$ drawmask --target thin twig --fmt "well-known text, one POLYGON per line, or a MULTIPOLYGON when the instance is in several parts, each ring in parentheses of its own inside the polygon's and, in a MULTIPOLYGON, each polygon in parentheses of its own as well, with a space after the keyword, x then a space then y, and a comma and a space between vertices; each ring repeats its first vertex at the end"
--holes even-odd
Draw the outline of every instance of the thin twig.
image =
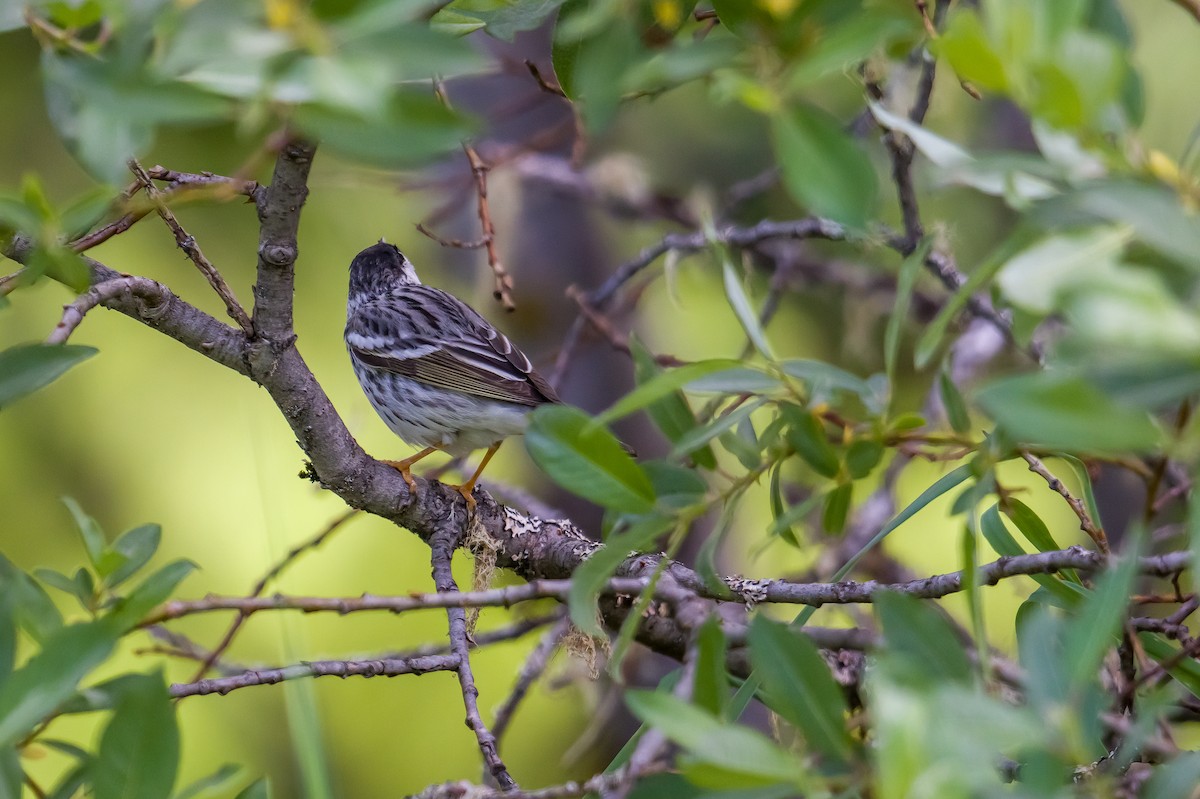
POLYGON ((93 286, 71 303, 63 306, 63 313, 55 328, 46 339, 44 343, 57 345, 66 343, 69 338, 88 312, 97 306, 123 296, 135 296, 153 305, 166 301, 161 295, 161 285, 147 278, 126 276, 102 282, 93 286))
POLYGON ((499 300, 506 311, 514 311, 516 306, 511 294, 513 286, 513 281, 503 264, 496 245, 495 230, 491 215, 488 197, 487 175, 490 168, 484 163, 473 146, 464 142, 462 147, 468 159, 475 181, 478 201, 477 206, 489 267, 493 272, 495 283, 494 297, 499 300))
POLYGON ((1022 456, 1029 465, 1029 470, 1037 474, 1045 480, 1049 488, 1064 499, 1078 518, 1080 522, 1080 527, 1093 541, 1101 553, 1108 554, 1110 550, 1105 531, 1091 519, 1085 504, 1082 500, 1073 496, 1060 479, 1054 476, 1046 467, 1040 459, 1028 452, 1021 452, 1022 456))
MULTIPOLYGON (((267 585, 274 580, 302 554, 315 549, 322 545, 340 527, 359 513, 357 509, 350 509, 335 518, 309 540, 293 548, 259 580, 248 595, 254 597, 260 596, 267 585)), ((234 638, 248 617, 248 613, 241 611, 228 628, 218 644, 201 662, 200 667, 192 678, 193 682, 200 679, 223 655, 232 643, 234 638)))
POLYGON ((418 675, 438 671, 449 671, 459 668, 459 655, 443 655, 433 657, 402 660, 333 660, 308 662, 270 669, 251 670, 235 676, 170 685, 169 693, 172 698, 217 694, 224 695, 234 690, 255 686, 276 684, 287 680, 311 677, 334 676, 343 678, 352 676, 373 677, 381 676, 390 677, 409 674, 418 675))
MULTIPOLYGON (((503 791, 517 790, 517 784, 508 771, 499 754, 495 737, 482 719, 478 705, 478 693, 469 659, 470 643, 467 628, 465 611, 460 607, 451 607, 446 609, 449 622, 449 638, 453 655, 458 659, 457 672, 466 713, 466 724, 474 733, 488 773, 503 791)), ((451 526, 435 532, 430 541, 432 573, 436 589, 440 593, 457 593, 458 589, 452 573, 452 560, 454 552, 460 543, 461 531, 451 526)))
POLYGON ((479 249, 486 246, 486 239, 482 238, 468 241, 457 239, 448 239, 440 237, 422 223, 416 223, 416 229, 422 234, 435 241, 443 247, 465 249, 479 249))
POLYGON ((161 196, 161 192, 155 187, 151 178, 136 159, 130 159, 129 167, 136 177, 141 180, 148 197, 153 201, 157 212, 171 231, 178 245, 195 265, 224 303, 229 316, 250 336, 254 332, 250 317, 240 304, 224 279, 200 249, 194 238, 184 230, 161 196))
MULTIPOLYGON (((616 330, 611 320, 591 305, 585 293, 575 285, 570 285, 566 291, 567 296, 575 302, 583 317, 587 319, 591 326, 607 340, 612 348, 627 355, 631 354, 629 339, 627 335, 616 330)), ((666 353, 653 355, 655 362, 664 367, 676 367, 690 363, 666 353)))

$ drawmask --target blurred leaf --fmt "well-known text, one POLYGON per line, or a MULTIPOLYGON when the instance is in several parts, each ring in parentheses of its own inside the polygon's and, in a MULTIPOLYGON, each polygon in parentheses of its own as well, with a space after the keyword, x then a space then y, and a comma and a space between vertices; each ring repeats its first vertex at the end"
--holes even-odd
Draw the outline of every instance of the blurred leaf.
POLYGON ((1124 453, 1150 451, 1160 444, 1161 436, 1158 427, 1145 411, 1118 405, 1078 376, 1053 372, 1044 372, 992 381, 977 394, 977 402, 1012 438, 1022 443, 1069 451, 1095 453, 1124 453))
POLYGON ((671 695, 641 690, 632 690, 625 693, 625 702, 635 716, 658 730, 701 762, 720 769, 731 777, 741 778, 741 785, 764 785, 780 782, 798 783, 804 774, 798 759, 783 750, 762 734, 743 726, 724 723, 710 714, 671 695))
POLYGON ((471 135, 472 127, 461 116, 448 109, 431 94, 424 91, 408 90, 396 93, 380 116, 366 116, 324 105, 306 104, 296 109, 295 120, 300 129, 343 154, 379 166, 391 168, 412 168, 427 165, 429 161, 459 147, 460 142, 471 135))
POLYGON ((852 744, 845 722, 847 707, 840 688, 815 645, 801 633, 759 614, 752 619, 747 638, 755 671, 761 674, 768 705, 801 731, 810 745, 838 763, 845 764, 852 758, 852 744))
POLYGON ((715 614, 709 616, 700 627, 696 639, 696 666, 693 680, 692 701, 695 706, 716 716, 721 716, 729 697, 728 678, 725 664, 727 644, 720 622, 715 614))
MULTIPOLYGON (((682 392, 678 390, 666 394, 660 399, 647 405, 646 412, 670 442, 674 444, 686 433, 697 426, 696 417, 682 392)), ((634 365, 635 379, 640 387, 646 385, 658 376, 665 373, 654 361, 652 356, 636 336, 630 336, 630 350, 634 365)), ((691 458, 696 465, 710 470, 716 468, 716 459, 710 447, 703 447, 692 453, 691 458)))
POLYGON ((113 709, 124 695, 131 690, 136 682, 141 679, 142 675, 130 673, 126 673, 105 681, 80 688, 75 695, 59 706, 57 712, 61 714, 71 714, 88 713, 113 709))
POLYGON ((1049 313, 1056 310, 1062 293, 1079 282, 1092 280, 1099 271, 1115 268, 1118 260, 1132 234, 1130 228, 1123 227, 1105 227, 1047 237, 1010 258, 996 275, 996 284, 1010 301, 1034 312, 1049 313))
POLYGON ((675 458, 687 455, 714 439, 730 428, 738 424, 767 402, 763 399, 759 399, 752 402, 745 403, 724 414, 718 416, 708 423, 689 432, 678 441, 672 451, 670 457, 675 458))
POLYGON ((723 276, 725 292, 731 307, 755 349, 769 361, 774 360, 774 356, 758 318, 758 314, 754 309, 729 258, 726 254, 722 259, 723 276))
POLYGON ((1005 63, 993 47, 976 12, 972 9, 960 7, 950 17, 945 29, 932 46, 938 55, 946 58, 961 80, 969 81, 981 88, 1004 93, 1008 86, 1005 63))
POLYGON ((440 8, 429 21, 434 28, 450 26, 454 32, 466 33, 471 31, 462 26, 469 21, 475 21, 475 28, 482 27, 492 36, 505 41, 512 41, 517 32, 535 29, 562 4, 564 0, 457 0, 440 8))
POLYGON ((919 16, 886 6, 877 6, 852 15, 834 25, 828 26, 821 37, 788 72, 788 88, 796 90, 825 75, 855 67, 873 53, 883 50, 896 40, 914 38, 922 34, 919 16))
POLYGON ((907 595, 889 591, 883 591, 874 595, 874 604, 884 635, 886 656, 890 659, 899 657, 908 662, 906 672, 910 678, 931 684, 946 682, 968 683, 971 678, 971 667, 963 648, 949 623, 934 609, 907 595))
POLYGON ((1096 674, 1105 653, 1117 643, 1125 617, 1125 611, 1130 601, 1130 595, 1138 571, 1141 537, 1135 531, 1128 551, 1101 574, 1089 596, 1079 607, 1077 616, 1067 625, 1065 642, 1067 674, 1071 684, 1077 686, 1096 679, 1096 674))
MULTIPOLYGON (((877 101, 868 101, 868 107, 878 124, 888 130, 902 134, 910 140, 915 148, 937 166, 948 170, 976 160, 969 152, 959 145, 933 133, 921 125, 905 116, 893 113, 877 101)), ((926 255, 932 244, 932 237, 927 237, 927 242, 926 255)))
POLYGON ((629 93, 658 93, 710 75, 720 68, 734 66, 733 62, 743 51, 742 44, 719 28, 699 40, 680 37, 673 40, 667 48, 632 66, 623 77, 623 89, 629 93))
POLYGON ((1064 642, 1064 619, 1054 617, 1044 605, 1038 605, 1017 629, 1019 660, 1020 664, 1027 672, 1026 688, 1030 695, 1030 702, 1036 707, 1041 706, 1051 709, 1067 701, 1070 693, 1067 671, 1068 658, 1064 642))
POLYGON ((799 104, 771 116, 776 153, 783 170, 784 184, 793 197, 816 214, 826 216, 856 229, 864 228, 873 211, 877 190, 876 174, 869 158, 861 146, 846 135, 840 122, 816 107, 799 104))
POLYGON ((94 225, 100 221, 114 204, 116 190, 110 186, 96 186, 77 197, 60 212, 61 227, 69 241, 86 234, 94 225))
POLYGON ((606 411, 594 418, 594 425, 605 425, 667 398, 683 387, 703 376, 738 368, 741 362, 725 359, 714 359, 684 365, 655 373, 615 403, 606 411))
POLYGON ((955 432, 964 435, 970 432, 971 426, 971 421, 965 401, 947 371, 943 368, 938 375, 939 393, 948 421, 955 432))
POLYGON ((591 418, 578 409, 563 405, 546 405, 534 411, 525 439, 526 448, 537 465, 558 484, 578 495, 606 507, 634 513, 644 513, 652 510, 655 499, 653 488, 646 474, 607 430, 593 424, 591 418))
POLYGON ((776 517, 768 530, 768 537, 780 535, 792 545, 799 547, 800 543, 791 528, 794 524, 808 516, 818 505, 825 502, 828 492, 814 493, 776 517))
POLYGON ((125 180, 128 158, 142 155, 150 146, 157 126, 166 123, 210 123, 227 119, 229 106, 226 100, 183 82, 164 81, 153 75, 144 63, 129 64, 118 58, 103 60, 48 50, 43 51, 42 65, 47 111, 58 133, 92 174, 108 183, 117 184, 125 180))
POLYGON ((802 359, 789 359, 779 363, 785 373, 803 381, 809 387, 809 403, 815 403, 831 400, 836 392, 841 391, 847 392, 859 398, 868 409, 877 412, 882 411, 883 399, 873 386, 865 380, 832 364, 819 361, 802 359))
MULTIPOLYGON (((994 504, 981 515, 980 528, 985 539, 995 552, 1002 557, 1009 557, 1027 554, 1023 548, 1008 531, 1000 515, 998 504, 994 504)), ((1054 595, 1064 604, 1068 606, 1074 605, 1080 598, 1082 589, 1078 587, 1073 588, 1056 575, 1030 575, 1035 582, 1054 595)), ((1016 501, 1009 498, 1009 502, 1016 501)))
POLYGON ((0 689, 12 672, 16 660, 17 630, 15 615, 15 598, 7 592, 2 592, 0 596, 0 689))
POLYGON ((70 512, 75 521, 90 562, 94 566, 100 561, 107 545, 105 535, 96 520, 85 513, 76 501, 70 497, 62 497, 61 500, 70 512))
POLYGON ((18 568, 0 552, 0 586, 4 586, 0 596, 10 599, 12 603, 10 610, 19 625, 40 645, 53 633, 62 627, 63 621, 61 614, 43 588, 39 585, 27 574, 18 568))
POLYGON ((1166 353, 1157 358, 1149 352, 1145 357, 1126 362, 1101 362, 1085 364, 1087 379, 1118 403, 1156 410, 1177 403, 1187 397, 1200 392, 1200 358, 1175 358, 1166 353))
POLYGON ((146 524, 130 530, 120 536, 109 549, 110 553, 119 556, 119 562, 113 570, 105 576, 104 582, 107 586, 115 588, 127 579, 148 562, 157 550, 161 540, 161 526, 157 524, 146 524))
POLYGON ((39 580, 76 598, 84 610, 92 610, 95 588, 90 572, 83 568, 79 568, 73 578, 50 569, 42 568, 36 568, 33 573, 39 580))
POLYGON ((211 774, 195 781, 176 793, 173 799, 202 799, 208 796, 212 796, 217 791, 228 788, 228 783, 239 776, 243 769, 239 764, 224 764, 211 774))
POLYGON ((37 343, 12 346, 0 352, 0 409, 6 408, 18 399, 48 385, 74 365, 96 354, 98 350, 92 347, 76 345, 49 345, 37 343))
POLYGON ((735 429, 723 433, 718 439, 723 447, 737 458, 744 468, 751 470, 757 469, 761 462, 761 446, 751 418, 746 417, 739 422, 735 429))
POLYGON ((884 453, 884 446, 878 441, 867 439, 859 439, 852 442, 846 451, 845 458, 847 470, 852 479, 861 479, 869 475, 880 462, 884 453))
POLYGON ((819 474, 828 478, 834 478, 839 474, 840 466, 837 454, 829 441, 825 428, 815 414, 790 403, 781 405, 781 413, 788 425, 786 432, 787 440, 800 457, 819 474))
POLYGON ((602 548, 590 555, 574 572, 568 599, 568 605, 573 624, 583 632, 596 636, 604 634, 596 619, 597 614, 596 603, 601 590, 617 569, 633 553, 643 550, 675 524, 671 518, 652 514, 637 520, 626 530, 610 537, 602 548))
POLYGON ((927 235, 904 260, 898 273, 895 303, 886 327, 884 345, 885 369, 889 385, 889 391, 894 398, 896 382, 896 369, 899 353, 901 330, 908 318, 912 296, 917 278, 933 245, 933 238, 927 235))
POLYGON ((20 760, 20 754, 15 746, 0 747, 0 799, 21 799, 22 793, 22 786, 25 776, 20 760))
POLYGON ((744 393, 755 394, 769 394, 781 391, 782 385, 778 378, 754 367, 739 366, 730 368, 690 381, 687 386, 687 390, 692 393, 711 393, 735 395, 744 393))
POLYGON ((138 675, 128 683, 101 738, 92 776, 95 799, 168 799, 175 781, 180 757, 179 732, 174 710, 162 672, 155 675, 138 675))
POLYGON ((1144 787, 1144 796, 1156 799, 1191 799, 1195 796, 1196 786, 1200 784, 1200 752, 1181 752, 1170 761, 1156 767, 1144 787))
POLYGON ((1024 228, 1018 228, 999 245, 971 272, 966 281, 942 307, 932 322, 927 325, 915 348, 914 363, 918 370, 924 369, 932 360, 943 340, 950 325, 977 292, 990 281, 995 274, 1008 260, 1017 251, 1030 239, 1030 232, 1024 228))
POLYGON ((1120 223, 1132 227, 1139 239, 1161 254, 1194 271, 1200 271, 1200 218, 1184 209, 1177 194, 1161 185, 1126 179, 1095 180, 1060 196, 1043 201, 1034 208, 1031 217, 1043 226, 1067 228, 1098 222, 1120 223))
POLYGON ((1193 696, 1200 698, 1200 662, 1188 656, 1181 648, 1157 634, 1144 632, 1138 634, 1138 639, 1147 654, 1158 663, 1167 667, 1167 671, 1193 696))
POLYGON ((67 773, 50 794, 47 795, 47 799, 74 799, 82 788, 87 784, 91 768, 91 759, 90 761, 81 764, 67 773))
POLYGON ((615 117, 622 96, 625 75, 641 58, 637 36, 628 17, 621 15, 590 34, 573 41, 565 41, 562 35, 563 27, 561 22, 557 29, 553 57, 554 68, 563 89, 571 99, 577 101, 588 132, 593 135, 606 129, 615 117))
POLYGON ((47 638, 44 646, 8 679, 0 688, 0 748, 7 747, 22 739, 74 693, 78 683, 110 655, 121 632, 117 626, 105 619, 99 621, 77 624, 62 628, 47 638))
POLYGON ((826 532, 832 535, 840 535, 844 530, 850 507, 853 493, 853 483, 844 483, 836 487, 826 495, 822 516, 822 526, 826 532))
POLYGON ((708 485, 694 470, 668 461, 652 460, 641 464, 651 483, 658 501, 662 505, 669 508, 683 508, 703 500, 708 490, 708 485))
POLYGON ((122 625, 126 630, 131 629, 149 612, 170 597, 175 588, 197 567, 194 562, 187 560, 176 560, 164 566, 144 580, 130 593, 121 599, 107 617, 122 625))

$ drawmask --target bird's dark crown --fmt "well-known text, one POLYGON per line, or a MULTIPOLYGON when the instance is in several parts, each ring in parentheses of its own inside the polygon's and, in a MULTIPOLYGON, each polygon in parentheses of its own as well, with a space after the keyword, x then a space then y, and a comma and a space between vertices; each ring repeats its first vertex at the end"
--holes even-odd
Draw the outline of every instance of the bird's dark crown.
POLYGON ((355 256, 350 266, 350 294, 380 294, 404 285, 419 285, 420 281, 411 263, 395 245, 386 242, 381 239, 379 243, 365 249, 355 256))

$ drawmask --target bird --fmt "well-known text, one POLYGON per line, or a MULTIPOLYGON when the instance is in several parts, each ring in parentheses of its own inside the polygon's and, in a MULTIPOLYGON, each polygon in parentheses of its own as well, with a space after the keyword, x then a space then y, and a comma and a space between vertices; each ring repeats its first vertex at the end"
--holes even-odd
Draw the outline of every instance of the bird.
POLYGON ((383 462, 397 469, 415 494, 411 466, 437 450, 458 457, 486 447, 486 453, 470 479, 455 487, 472 509, 476 504, 472 494, 477 480, 505 438, 525 432, 529 414, 540 405, 563 402, 553 387, 534 368, 528 357, 472 308, 448 292, 421 283, 413 265, 395 245, 382 240, 357 254, 351 262, 344 337, 355 374, 368 400, 388 427, 406 443, 424 448, 408 459, 383 462))

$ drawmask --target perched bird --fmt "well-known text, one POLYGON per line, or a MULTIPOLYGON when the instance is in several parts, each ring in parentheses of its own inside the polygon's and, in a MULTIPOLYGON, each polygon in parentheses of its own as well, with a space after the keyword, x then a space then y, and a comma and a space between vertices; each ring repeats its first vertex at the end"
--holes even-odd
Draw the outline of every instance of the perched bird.
POLYGON ((486 447, 487 451, 471 479, 456 488, 473 507, 472 489, 483 470, 505 437, 524 433, 528 414, 539 404, 561 402, 553 387, 534 370, 528 358, 472 308, 445 291, 422 285, 412 265, 397 247, 382 240, 354 257, 350 269, 345 339, 356 376, 371 404, 393 432, 408 443, 425 449, 402 461, 384 461, 399 470, 411 488, 416 488, 410 473, 411 466, 438 449, 456 457, 486 447))

